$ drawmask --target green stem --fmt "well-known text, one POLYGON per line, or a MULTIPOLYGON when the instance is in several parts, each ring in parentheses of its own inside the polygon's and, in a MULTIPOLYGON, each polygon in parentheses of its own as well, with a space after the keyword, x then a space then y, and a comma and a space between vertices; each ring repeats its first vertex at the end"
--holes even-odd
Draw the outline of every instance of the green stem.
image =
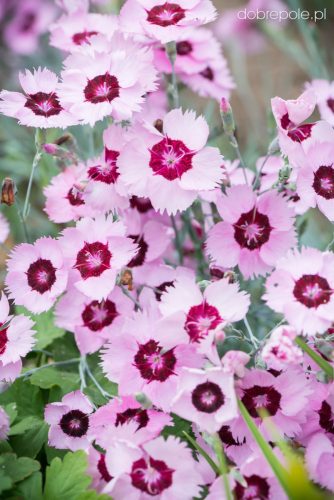
POLYGON ((254 422, 251 416, 248 412, 242 401, 238 400, 238 404, 240 412, 247 426, 250 431, 262 452, 267 461, 271 467, 282 487, 290 499, 295 498, 295 497, 291 492, 289 484, 289 475, 286 469, 282 465, 277 458, 268 442, 264 438, 257 426, 254 422))
POLYGON ((85 359, 84 367, 89 377, 97 388, 101 394, 105 399, 111 399, 113 396, 103 389, 91 371, 89 366, 86 360, 85 359))
POLYGON ((183 265, 183 253, 182 242, 180 236, 180 232, 177 227, 174 215, 171 215, 171 220, 175 236, 175 247, 177 251, 178 255, 179 264, 183 265))
POLYGON ((79 367, 79 374, 81 383, 80 385, 80 389, 82 393, 84 389, 85 388, 87 387, 85 376, 85 367, 86 363, 85 356, 84 356, 80 358, 79 367))
POLYGON ((53 362, 34 368, 23 373, 21 374, 19 378, 23 377, 27 377, 40 370, 46 368, 50 367, 63 366, 69 364, 79 363, 80 362, 80 358, 74 358, 69 360, 63 361, 53 362))
POLYGON ((243 319, 245 325, 251 342, 256 349, 257 349, 260 343, 260 342, 255 336, 252 331, 251 327, 246 316, 245 315, 244 321, 243 319))
POLYGON ((129 292, 124 286, 120 284, 121 285, 119 285, 124 295, 126 295, 135 305, 138 310, 142 311, 143 309, 141 305, 129 292))
POLYGON ((195 440, 185 431, 183 431, 183 433, 192 446, 196 449, 201 456, 206 460, 213 470, 217 475, 220 475, 220 469, 217 464, 216 464, 202 447, 198 444, 196 440, 195 440))
POLYGON ((226 499, 229 500, 233 500, 233 495, 231 491, 228 476, 228 469, 227 462, 222 443, 220 439, 218 434, 215 434, 213 444, 216 455, 218 459, 219 466, 224 486, 226 499))
POLYGON ((179 96, 177 80, 175 70, 175 62, 177 55, 176 47, 176 43, 174 42, 170 42, 166 44, 166 52, 170 61, 172 67, 171 82, 171 86, 170 93, 172 100, 172 108, 178 108, 179 106, 179 96))
POLYGON ((246 166, 241 153, 239 146, 239 144, 234 134, 229 137, 230 143, 234 148, 237 154, 240 164, 242 168, 245 181, 246 184, 249 184, 246 172, 246 166))
POLYGON ((320 368, 324 371, 331 381, 334 379, 334 368, 323 358, 312 349, 309 346, 303 339, 300 335, 299 337, 296 337, 295 342, 320 368))
POLYGON ((33 161, 27 188, 25 200, 22 212, 22 218, 24 222, 25 222, 29 213, 31 191, 35 173, 36 170, 42 155, 41 146, 40 130, 38 128, 36 131, 35 138, 36 152, 33 161))

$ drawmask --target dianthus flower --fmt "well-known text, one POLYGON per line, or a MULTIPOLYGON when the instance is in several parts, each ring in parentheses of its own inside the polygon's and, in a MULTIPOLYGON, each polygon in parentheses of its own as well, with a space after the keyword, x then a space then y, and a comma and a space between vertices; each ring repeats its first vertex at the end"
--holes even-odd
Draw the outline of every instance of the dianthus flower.
POLYGON ((305 455, 305 462, 309 473, 312 480, 321 485, 322 487, 334 492, 334 478, 333 474, 334 466, 334 445, 324 434, 318 433, 312 437, 307 447, 305 455))
POLYGON ((222 172, 221 168, 222 158, 217 148, 206 146, 209 134, 209 130, 206 120, 201 116, 197 118, 193 111, 187 111, 183 113, 181 109, 174 109, 164 117, 162 133, 152 128, 138 128, 137 137, 128 143, 128 147, 121 153, 118 164, 121 177, 124 183, 132 194, 149 198, 155 210, 162 212, 166 210, 169 215, 187 209, 197 197, 199 191, 206 191, 214 189, 222 179, 222 172))
POLYGON ((53 128, 57 127, 64 128, 76 124, 77 121, 74 115, 70 114, 67 107, 62 103, 57 89, 58 85, 58 76, 49 70, 39 68, 32 73, 28 70, 24 73, 19 73, 19 78, 24 94, 18 92, 14 92, 3 90, 0 94, 0 112, 8 116, 16 118, 21 125, 42 128, 53 128))
POLYGON ((189 27, 202 25, 214 20, 216 16, 216 10, 211 1, 212 0, 174 0, 170 1, 160 0, 127 0, 120 13, 120 25, 124 32, 142 35, 159 41, 165 44, 179 39, 189 27))
POLYGON ((317 105, 320 113, 321 118, 326 121, 331 125, 334 126, 334 83, 327 80, 316 79, 306 86, 311 89, 315 92, 317 105))
POLYGON ((287 325, 282 325, 273 330, 261 353, 262 358, 266 363, 269 368, 276 370, 284 369, 288 365, 301 364, 303 359, 303 353, 300 348, 296 345, 294 341, 297 336, 297 333, 295 329, 287 325))
POLYGON ((100 215, 94 219, 84 218, 78 221, 75 228, 66 228, 62 234, 61 243, 70 273, 71 281, 77 289, 93 300, 100 301, 107 298, 109 294, 114 288, 118 272, 136 255, 137 247, 131 239, 125 236, 125 227, 120 221, 113 221, 112 215, 100 215))
POLYGON ((53 306, 57 299, 64 291, 67 284, 68 272, 65 266, 64 258, 59 241, 49 237, 44 237, 39 239, 33 244, 24 243, 17 245, 11 253, 7 262, 8 272, 6 278, 6 285, 9 292, 9 296, 14 300, 17 305, 22 305, 32 312, 38 314, 49 309, 53 306))
POLYGON ((251 187, 244 185, 230 187, 217 203, 218 210, 223 219, 210 230, 206 244, 207 252, 211 257, 215 265, 226 267, 233 267, 238 265, 241 272, 247 278, 268 273, 280 258, 294 245, 295 239, 293 211, 279 194, 272 192, 266 193, 257 198, 251 187))
POLYGON ((289 252, 285 258, 280 259, 273 274, 268 278, 264 297, 268 306, 277 312, 283 314, 288 323, 300 333, 311 335, 324 332, 334 322, 334 297, 332 293, 334 288, 334 278, 333 274, 334 256, 332 252, 322 252, 313 248, 303 248, 299 251, 296 249, 289 252))

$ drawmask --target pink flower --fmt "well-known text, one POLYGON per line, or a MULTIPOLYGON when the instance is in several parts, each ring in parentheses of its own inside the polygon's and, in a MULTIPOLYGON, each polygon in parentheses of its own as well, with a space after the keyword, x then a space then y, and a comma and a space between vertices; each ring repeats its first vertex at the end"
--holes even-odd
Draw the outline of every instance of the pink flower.
POLYGON ((10 424, 9 417, 4 409, 5 408, 0 407, 0 440, 4 440, 7 439, 8 431, 9 433, 10 424))
POLYGON ((196 118, 194 111, 187 111, 183 113, 181 109, 176 109, 169 112, 163 119, 163 133, 158 132, 155 128, 138 128, 137 137, 128 143, 128 147, 120 155, 118 164, 121 177, 132 195, 149 197, 155 210, 162 212, 166 210, 168 214, 184 210, 189 207, 196 198, 199 191, 205 191, 214 189, 223 177, 221 168, 222 158, 217 148, 206 147, 209 131, 208 125, 202 116, 196 118))
POLYGON ((323 253, 316 249, 310 248, 303 248, 299 251, 296 249, 289 252, 287 256, 279 261, 274 272, 268 279, 266 285, 266 293, 264 297, 269 307, 284 315, 288 323, 300 333, 311 335, 324 332, 334 322, 334 297, 332 293, 334 286, 334 277, 332 273, 334 262, 334 255, 330 252, 323 253))
POLYGON ((38 314, 51 308, 54 304, 56 300, 65 290, 67 283, 68 272, 65 268, 63 255, 58 241, 50 237, 44 237, 39 239, 33 244, 24 243, 16 246, 11 253, 7 263, 8 273, 6 277, 6 284, 10 297, 14 300, 17 305, 22 305, 34 313, 38 314))
MULTIPOLYGON (((209 60, 221 57, 221 50, 218 42, 210 30, 203 28, 193 28, 185 32, 176 43, 176 57, 174 67, 177 74, 183 73, 191 75, 198 73, 206 68, 209 60)), ((155 63, 158 70, 164 73, 172 73, 172 66, 167 54, 165 47, 160 47, 155 50, 155 63)))
POLYGON ((82 123, 87 123, 91 125, 109 115, 118 120, 129 119, 133 113, 141 109, 140 105, 144 102, 143 94, 156 89, 156 72, 152 64, 153 53, 147 48, 143 48, 136 43, 119 35, 115 35, 110 41, 102 39, 98 42, 102 45, 99 50, 88 53, 78 53, 68 56, 64 63, 65 69, 62 74, 62 81, 58 92, 67 107, 78 119, 82 123))
MULTIPOLYGON (((256 422, 262 432, 267 435, 268 431, 265 421, 267 417, 260 419, 258 411, 262 409, 266 410, 276 430, 281 433, 287 436, 292 437, 300 433, 302 426, 306 421, 308 409, 309 399, 313 392, 313 387, 308 381, 304 373, 299 369, 291 368, 275 376, 267 371, 256 369, 249 370, 247 374, 242 378, 238 391, 241 400, 252 417, 256 422)), ((232 433, 237 432, 238 436, 244 428, 245 436, 249 434, 241 417, 240 417, 230 425, 232 433)))
POLYGON ((317 143, 313 145, 308 149, 308 153, 298 172, 297 183, 297 192, 301 200, 306 207, 318 207, 330 221, 334 221, 334 141, 330 143, 317 143))
POLYGON ((171 2, 167 2, 163 0, 128 0, 121 10, 120 19, 120 25, 124 32, 141 35, 158 40, 164 44, 173 41, 179 40, 187 29, 192 26, 198 26, 213 21, 216 16, 216 11, 211 0, 176 0, 171 2))
MULTIPOLYGON (((15 10, 13 19, 7 23, 3 32, 3 37, 6 44, 13 52, 24 55, 30 55, 37 51, 39 47, 40 36, 48 30, 49 24, 53 21, 56 14, 56 9, 51 3, 40 0, 27 0, 23 1, 15 2, 15 10)), ((5 2, 10 4, 13 2, 5 2)))
POLYGON ((58 81, 57 75, 45 68, 43 69, 39 68, 32 73, 28 70, 24 73, 19 74, 20 81, 24 94, 16 92, 12 92, 4 90, 0 92, 0 112, 8 116, 16 118, 21 125, 43 128, 52 128, 56 127, 65 128, 76 123, 76 118, 70 114, 62 102, 57 91, 58 81))
POLYGON ((211 351, 211 346, 213 343, 213 351, 217 353, 215 344, 217 332, 221 330, 228 324, 240 320, 246 315, 250 302, 249 297, 245 292, 239 291, 239 285, 236 283, 229 283, 227 278, 209 284, 203 293, 200 290, 193 277, 180 277, 162 294, 160 304, 160 309, 164 317, 172 316, 178 314, 178 318, 180 335, 180 341, 203 345, 203 349, 199 352, 205 352, 211 359, 214 355, 211 351))
POLYGON ((95 352, 101 348, 113 335, 117 333, 126 318, 133 311, 133 304, 122 292, 119 288, 115 288, 108 296, 105 300, 100 301, 96 300, 92 300, 73 287, 69 287, 67 292, 59 301, 56 306, 55 313, 55 321, 58 326, 74 333, 76 342, 82 355, 95 352))
POLYGON ((178 385, 176 396, 172 404, 172 411, 180 416, 197 424, 201 431, 205 431, 211 433, 218 431, 224 423, 236 417, 238 413, 235 393, 233 376, 227 374, 220 368, 212 368, 205 370, 186 368, 182 370, 178 385))
POLYGON ((70 273, 71 279, 77 289, 91 299, 99 301, 106 299, 115 286, 117 274, 136 254, 137 247, 130 238, 125 237, 125 226, 120 222, 113 222, 113 215, 100 215, 94 219, 84 218, 78 221, 75 228, 66 228, 63 232, 61 243, 70 273))
MULTIPOLYGON (((222 167, 224 174, 224 184, 233 186, 234 185, 246 184, 245 178, 245 174, 248 184, 252 184, 254 177, 254 173, 249 169, 245 169, 245 173, 240 165, 240 161, 236 159, 232 161, 224 159, 222 167)), ((216 192, 221 196, 221 190, 216 192)))
POLYGON ((50 45, 62 50, 69 52, 80 52, 89 49, 91 44, 94 46, 94 37, 97 35, 103 35, 110 39, 117 27, 117 20, 116 16, 88 13, 84 12, 76 12, 71 15, 64 15, 59 18, 56 23, 52 24, 50 28, 50 45))
POLYGON ((228 350, 221 360, 224 372, 233 374, 240 378, 244 376, 246 372, 246 366, 249 362, 251 358, 246 352, 240 351, 228 350))
POLYGON ((266 363, 269 368, 276 370, 283 370, 286 366, 291 365, 301 364, 303 360, 303 353, 300 348, 296 345, 294 341, 298 334, 295 329, 287 325, 282 325, 273 330, 261 353, 262 358, 266 363))
POLYGON ((105 460, 105 453, 100 452, 96 450, 93 446, 90 446, 88 452, 88 467, 87 472, 93 479, 92 483, 90 487, 100 493, 102 492, 106 485, 108 483, 113 479, 109 472, 106 465, 105 460))
POLYGON ((307 88, 311 88, 315 92, 316 96, 317 105, 320 113, 321 118, 326 121, 331 125, 334 126, 334 83, 326 80, 317 79, 308 84, 307 83, 307 88))
POLYGON ((280 97, 276 97, 271 100, 273 113, 277 124, 279 141, 282 152, 289 157, 290 162, 295 163, 296 161, 300 162, 304 159, 308 149, 315 141, 330 142, 334 140, 334 133, 332 128, 327 122, 323 121, 303 124, 304 121, 312 115, 316 104, 316 95, 312 89, 308 89, 295 100, 284 100, 280 97))
POLYGON ((61 402, 57 402, 46 405, 44 417, 47 423, 50 425, 48 442, 50 446, 61 449, 69 449, 73 451, 81 449, 87 450, 89 446, 89 440, 87 435, 89 427, 90 418, 93 408, 87 397, 81 391, 77 390, 69 393, 63 397, 61 402))
POLYGON ((334 478, 333 474, 334 466, 334 446, 328 438, 324 434, 318 433, 312 437, 307 447, 305 457, 306 465, 312 480, 331 491, 334 492, 334 478))
POLYGON ((148 499, 154 496, 162 500, 168 500, 172 499, 179 500, 183 499, 186 491, 187 498, 193 498, 199 495, 202 478, 195 466, 195 461, 190 450, 185 443, 170 435, 166 441, 162 436, 147 443, 135 454, 128 449, 128 453, 117 453, 112 449, 106 451, 106 464, 112 475, 116 476, 117 471, 118 480, 110 483, 104 491, 110 493, 115 500, 129 499, 134 500, 148 499))
POLYGON ((120 126, 111 125, 103 132, 104 151, 100 158, 94 160, 90 160, 87 173, 88 179, 88 185, 86 186, 84 198, 87 203, 95 209, 105 212, 118 209, 126 209, 129 205, 128 194, 120 178, 118 168, 118 159, 121 151, 125 148, 129 138, 125 129, 120 126))
POLYGON ((0 300, 0 380, 11 381, 15 380, 19 374, 22 368, 21 358, 26 356, 31 349, 35 342, 34 336, 35 332, 32 328, 35 324, 31 319, 23 315, 18 315, 14 316, 9 315, 9 304, 6 295, 2 294, 0 300))
POLYGON ((8 222, 5 216, 1 213, 0 214, 0 243, 4 243, 8 237, 10 232, 10 227, 8 222))
POLYGON ((264 275, 270 271, 280 257, 284 255, 295 243, 293 211, 279 194, 272 192, 266 193, 257 198, 250 186, 241 185, 230 187, 217 203, 218 210, 224 221, 218 223, 210 230, 207 241, 207 252, 211 257, 215 265, 226 267, 233 267, 238 265, 241 272, 246 278, 259 275, 264 275))
POLYGON ((86 166, 83 164, 70 166, 56 176, 51 179, 51 183, 44 189, 44 195, 46 196, 45 211, 52 222, 60 223, 64 223, 76 220, 82 217, 95 215, 96 211, 88 204, 85 201, 84 193, 87 176, 86 166))
POLYGON ((301 435, 298 436, 298 439, 303 445, 307 445, 312 437, 313 436, 318 433, 323 433, 332 443, 334 446, 334 389, 333 384, 325 384, 314 381, 314 392, 309 403, 309 411, 307 421, 303 426, 301 435))
POLYGON ((202 356, 198 355, 194 346, 181 344, 178 339, 178 333, 174 331, 173 322, 167 323, 160 321, 160 317, 155 308, 149 312, 138 312, 131 318, 125 324, 118 336, 113 336, 102 355, 102 368, 107 377, 112 381, 118 383, 119 395, 127 395, 142 392, 158 407, 168 412, 172 400, 175 394, 178 378, 182 367, 200 367, 202 363, 202 356))
POLYGON ((154 409, 149 409, 143 408, 133 396, 125 396, 120 399, 115 399, 97 410, 91 417, 89 434, 100 447, 108 449, 113 440, 121 439, 133 444, 140 445, 159 436, 164 427, 172 424, 172 420, 170 416, 154 409), (122 428, 121 432, 118 431, 122 428))

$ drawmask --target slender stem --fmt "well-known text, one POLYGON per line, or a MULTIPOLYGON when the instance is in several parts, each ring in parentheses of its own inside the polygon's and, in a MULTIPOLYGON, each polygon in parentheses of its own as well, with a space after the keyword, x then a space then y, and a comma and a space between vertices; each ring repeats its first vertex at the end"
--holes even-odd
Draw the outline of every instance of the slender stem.
POLYGON ((250 338, 251 342, 256 349, 260 343, 260 342, 255 336, 253 333, 247 318, 246 316, 243 320, 250 338))
POLYGON ((176 222, 174 215, 171 215, 171 220, 173 228, 175 235, 175 245, 178 255, 179 264, 183 265, 183 249, 181 240, 180 236, 180 232, 177 227, 176 222))
POLYGON ((106 399, 111 399, 113 396, 103 389, 91 371, 87 361, 85 361, 84 367, 88 375, 103 397, 106 399))
POLYGON ((35 172, 41 158, 42 154, 40 136, 40 132, 38 128, 36 131, 35 138, 36 152, 33 161, 27 188, 25 200, 22 212, 22 218, 24 222, 28 216, 30 205, 30 199, 32 186, 35 172))
POLYGON ((232 135, 229 137, 230 143, 234 148, 237 154, 237 156, 240 162, 240 164, 242 168, 245 181, 246 184, 249 184, 246 171, 246 166, 241 153, 239 146, 239 144, 235 135, 232 135))
POLYGON ((228 469, 227 462, 222 443, 220 439, 218 434, 215 434, 213 443, 215 452, 218 459, 219 466, 224 486, 225 492, 226 500, 233 500, 233 496, 230 487, 228 476, 228 469))
POLYGON ((83 391, 86 386, 87 386, 85 376, 85 369, 86 361, 85 356, 84 356, 80 358, 79 367, 79 374, 81 383, 80 386, 80 390, 83 391))
POLYGON ((303 339, 303 338, 299 336, 300 337, 296 337, 295 342, 320 368, 324 371, 331 381, 332 380, 334 379, 334 368, 323 358, 319 355, 312 349, 309 346, 303 339))
POLYGON ((211 458, 203 448, 198 444, 196 440, 195 440, 185 431, 183 431, 183 433, 187 439, 192 445, 199 453, 206 460, 213 470, 217 475, 220 475, 220 470, 218 466, 211 458))
POLYGON ((171 80, 171 88, 170 93, 172 100, 172 108, 178 108, 179 106, 179 96, 178 87, 175 69, 175 62, 177 54, 176 49, 176 44, 174 41, 172 42, 167 43, 166 48, 166 52, 170 61, 172 67, 171 80))
POLYGON ((238 404, 240 412, 247 426, 272 469, 278 480, 283 488, 287 494, 288 498, 295 498, 292 496, 290 496, 289 479, 289 475, 286 469, 282 465, 277 458, 268 442, 266 441, 251 417, 243 403, 239 399, 238 404))
POLYGON ((263 169, 267 162, 270 156, 270 153, 268 152, 265 158, 257 172, 252 184, 254 184, 253 185, 255 189, 262 173, 263 169))
POLYGON ((23 377, 27 377, 40 370, 46 368, 50 367, 63 366, 69 364, 79 363, 80 362, 80 358, 74 358, 69 360, 63 361, 53 362, 34 368, 23 373, 19 378, 23 377))

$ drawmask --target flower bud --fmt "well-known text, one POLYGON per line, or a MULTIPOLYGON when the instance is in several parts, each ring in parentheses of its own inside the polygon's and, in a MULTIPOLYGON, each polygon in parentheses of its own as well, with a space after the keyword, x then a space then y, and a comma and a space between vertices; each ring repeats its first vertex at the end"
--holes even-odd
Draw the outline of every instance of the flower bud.
POLYGON ((133 289, 133 277, 132 273, 130 269, 126 269, 122 272, 120 280, 121 285, 122 285, 127 287, 129 291, 132 291, 133 289))
POLYGON ((233 136, 235 131, 235 124, 232 109, 228 100, 224 97, 221 100, 220 108, 220 112, 224 130, 225 134, 229 136, 233 136))
POLYGON ((1 199, 1 203, 5 204, 9 206, 13 205, 15 203, 15 199, 16 187, 15 183, 11 178, 7 177, 3 180, 2 184, 1 199))
POLYGON ((161 133, 163 133, 163 120, 161 119, 157 119, 154 123, 154 125, 155 129, 159 131, 161 133))

